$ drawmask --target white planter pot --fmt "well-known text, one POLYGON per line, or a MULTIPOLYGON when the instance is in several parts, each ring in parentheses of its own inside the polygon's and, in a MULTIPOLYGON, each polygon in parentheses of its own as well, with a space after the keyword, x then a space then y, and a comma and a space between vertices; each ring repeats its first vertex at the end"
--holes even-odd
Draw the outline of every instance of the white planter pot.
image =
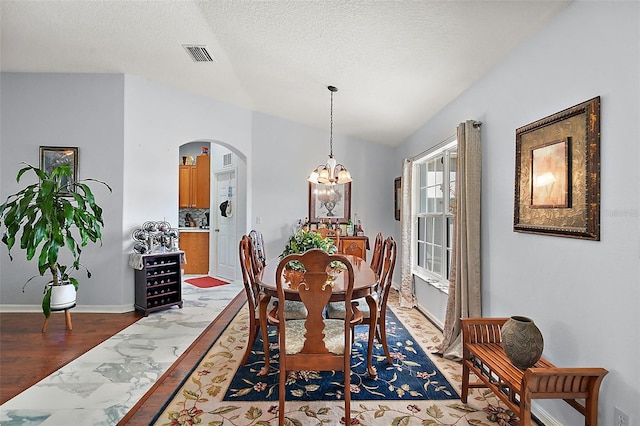
POLYGON ((66 284, 68 285, 54 286, 51 287, 52 292, 51 297, 51 310, 60 310, 72 307, 76 304, 76 290, 74 284, 66 284))

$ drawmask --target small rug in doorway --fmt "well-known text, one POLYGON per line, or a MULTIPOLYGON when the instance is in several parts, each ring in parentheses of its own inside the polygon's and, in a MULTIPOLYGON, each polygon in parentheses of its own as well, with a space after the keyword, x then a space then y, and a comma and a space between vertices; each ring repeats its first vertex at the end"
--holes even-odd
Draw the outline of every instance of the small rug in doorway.
POLYGON ((193 278, 185 280, 185 282, 200 288, 209 288, 224 285, 229 283, 209 276, 205 276, 203 277, 193 278))

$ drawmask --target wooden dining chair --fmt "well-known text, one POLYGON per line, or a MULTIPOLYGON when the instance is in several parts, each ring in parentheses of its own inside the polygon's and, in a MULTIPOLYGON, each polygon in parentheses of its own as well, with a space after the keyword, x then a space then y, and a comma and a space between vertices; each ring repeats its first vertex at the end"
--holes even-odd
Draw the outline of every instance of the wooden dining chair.
POLYGON ((334 244, 340 253, 341 250, 340 243, 340 236, 341 232, 340 228, 334 229, 330 229, 325 227, 323 228, 318 228, 315 232, 319 233, 323 238, 331 238, 334 242, 334 244))
POLYGON ((384 241, 382 232, 378 232, 375 239, 372 254, 370 265, 376 274, 380 275, 382 262, 383 241, 384 241))
MULTIPOLYGON (((377 320, 373 321, 369 306, 364 298, 354 300, 358 305, 358 309, 362 312, 363 322, 369 323, 369 334, 374 334, 376 338, 382 345, 388 362, 392 363, 387 341, 386 332, 386 315, 389 292, 392 284, 393 273, 395 268, 397 247, 393 237, 388 237, 383 243, 383 247, 381 259, 381 270, 378 283, 375 289, 374 297, 377 302, 377 320)), ((328 318, 340 319, 344 318, 347 314, 344 303, 339 302, 332 302, 328 305, 326 314, 328 318)))
POLYGON ((344 377, 345 423, 351 425, 350 406, 351 395, 350 384, 351 337, 351 321, 347 319, 327 319, 323 314, 334 290, 335 275, 331 271, 330 264, 334 261, 340 261, 346 266, 346 270, 340 273, 345 274, 346 286, 345 301, 347 314, 346 318, 350 318, 354 321, 361 321, 361 314, 351 302, 354 282, 353 267, 346 257, 339 255, 330 255, 319 249, 313 249, 301 254, 288 255, 281 260, 276 271, 276 285, 279 299, 283 301, 290 287, 283 275, 284 267, 291 261, 299 261, 305 267, 304 280, 298 285, 297 293, 309 312, 305 320, 285 320, 285 311, 282 306, 278 307, 276 320, 278 325, 279 349, 279 425, 284 426, 287 372, 297 370, 320 371, 343 371, 344 377))
MULTIPOLYGON (((260 316, 258 307, 260 299, 260 287, 257 278, 256 269, 254 263, 255 256, 251 238, 245 234, 240 241, 239 246, 239 253, 240 263, 249 312, 249 336, 246 350, 241 362, 241 366, 246 363, 258 334, 261 331, 265 356, 269 356, 268 330, 264 330, 260 330, 260 316)), ((284 304, 287 319, 301 319, 306 317, 307 311, 305 307, 302 303, 293 301, 288 301, 284 304)), ((268 308, 267 313, 275 308, 277 301, 272 299, 268 308)))

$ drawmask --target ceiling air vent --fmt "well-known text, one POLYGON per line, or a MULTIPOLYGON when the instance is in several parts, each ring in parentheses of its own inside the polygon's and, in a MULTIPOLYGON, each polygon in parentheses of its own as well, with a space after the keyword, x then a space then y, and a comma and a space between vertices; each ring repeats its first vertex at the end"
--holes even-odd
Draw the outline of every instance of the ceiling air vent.
POLYGON ((185 49, 194 62, 215 62, 214 58, 209 53, 206 49, 206 46, 198 45, 182 45, 185 49))
POLYGON ((223 166, 231 166, 232 157, 230 152, 227 154, 223 155, 223 166))

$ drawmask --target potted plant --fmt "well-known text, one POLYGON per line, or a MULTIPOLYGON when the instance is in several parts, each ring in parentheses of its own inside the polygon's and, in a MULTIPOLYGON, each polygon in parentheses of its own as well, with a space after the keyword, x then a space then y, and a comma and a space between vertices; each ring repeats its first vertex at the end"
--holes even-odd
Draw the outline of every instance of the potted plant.
MULTIPOLYGON (((31 260, 37 257, 39 276, 44 276, 47 272, 51 274, 51 281, 46 285, 42 305, 44 316, 49 318, 52 306, 58 309, 74 306, 78 280, 70 275, 72 269, 78 270, 82 266, 90 279, 91 273, 80 261, 82 250, 89 242, 101 242, 103 222, 102 209, 95 201, 94 195, 86 182, 95 182, 103 185, 112 193, 111 187, 104 182, 93 179, 73 180, 71 167, 67 165, 56 166, 50 173, 22 162, 26 166, 19 170, 16 179, 17 183, 27 171, 34 173, 38 179, 37 183, 28 185, 18 192, 9 196, 0 207, 0 229, 5 228, 1 240, 7 247, 12 261, 11 249, 18 240, 20 248, 26 251, 26 259, 31 260), (64 285, 74 299, 65 301, 52 303, 52 293, 57 293, 64 285), (71 265, 60 263, 61 252, 66 250, 72 255, 73 261, 71 265)), ((36 275, 25 282, 24 288, 36 275)))
MULTIPOLYGON (((327 253, 332 254, 336 253, 338 249, 331 238, 325 238, 317 232, 302 229, 295 232, 289 239, 283 251, 279 256, 280 260, 291 254, 300 254, 312 249, 321 249, 327 253)), ((303 279, 304 269, 303 265, 297 261, 291 261, 285 266, 284 274, 286 282, 291 283, 291 287, 295 289, 303 279)), ((340 267, 337 265, 331 265, 334 267, 340 267)))

